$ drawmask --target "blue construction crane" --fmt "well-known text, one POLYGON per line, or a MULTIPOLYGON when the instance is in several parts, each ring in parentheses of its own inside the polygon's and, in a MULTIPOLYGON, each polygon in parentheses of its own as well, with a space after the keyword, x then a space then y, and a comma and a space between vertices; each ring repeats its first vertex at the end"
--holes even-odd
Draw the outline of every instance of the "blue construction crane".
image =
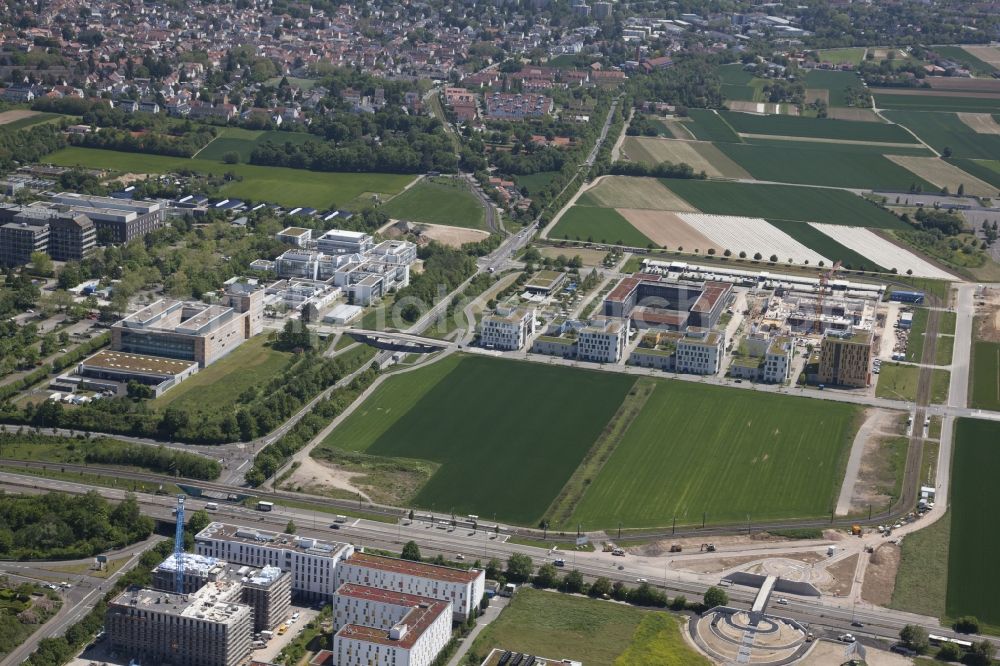
POLYGON ((184 594, 184 533, 185 519, 184 515, 185 495, 177 495, 176 522, 174 553, 175 575, 175 593, 180 594, 184 594))

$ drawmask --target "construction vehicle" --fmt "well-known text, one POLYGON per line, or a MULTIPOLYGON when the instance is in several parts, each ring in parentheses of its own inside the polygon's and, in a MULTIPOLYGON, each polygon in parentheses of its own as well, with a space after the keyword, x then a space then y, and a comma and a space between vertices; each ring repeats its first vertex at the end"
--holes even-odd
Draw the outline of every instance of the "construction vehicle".
POLYGON ((714 543, 707 543, 705 544, 701 544, 701 551, 712 552, 716 552, 716 547, 714 543))
POLYGON ((861 526, 856 524, 851 526, 851 534, 855 536, 861 536, 862 532, 861 526))
POLYGON ((670 552, 682 552, 682 546, 678 544, 672 544, 670 548, 670 552))

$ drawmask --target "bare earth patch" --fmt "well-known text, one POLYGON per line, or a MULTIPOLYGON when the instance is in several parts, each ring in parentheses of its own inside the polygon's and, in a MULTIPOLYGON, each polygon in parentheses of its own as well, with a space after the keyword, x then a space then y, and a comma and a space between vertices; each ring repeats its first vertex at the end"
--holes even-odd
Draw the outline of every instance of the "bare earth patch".
POLYGON ((976 133, 987 134, 1000 134, 1000 125, 996 122, 991 114, 983 113, 978 113, 958 112, 959 119, 976 133))
POLYGON ((818 89, 806 89, 805 94, 805 101, 809 103, 817 101, 821 101, 825 104, 829 105, 829 90, 824 88, 820 88, 818 89))
POLYGON ((709 249, 715 249, 717 253, 723 249, 683 220, 678 214, 669 212, 650 210, 639 210, 622 208, 617 211, 633 226, 657 245, 663 247, 673 249, 682 247, 688 250, 698 249, 705 253, 709 249))
POLYGON ((39 112, 36 111, 20 109, 21 110, 13 110, 2 112, 0 112, 0 125, 11 123, 23 119, 39 115, 39 112))
POLYGON ((823 593, 841 597, 849 595, 852 586, 854 577, 858 562, 859 555, 855 554, 827 567, 826 571, 830 578, 828 582, 817 585, 823 593))
POLYGON ((830 107, 827 112, 828 118, 834 119, 865 122, 883 122, 871 109, 848 107, 830 107))
POLYGON ((986 45, 971 45, 961 47, 967 52, 992 66, 1000 68, 1000 48, 986 45))
POLYGON ((423 235, 442 244, 454 247, 458 247, 465 243, 478 242, 488 237, 489 233, 485 231, 451 226, 431 224, 421 224, 420 228, 423 235))
POLYGON ((959 185, 963 185, 965 194, 981 196, 990 196, 995 195, 997 188, 969 174, 957 167, 936 157, 903 156, 899 155, 886 155, 886 157, 901 166, 939 187, 948 187, 951 192, 956 192, 959 185))
MULTIPOLYGON (((840 666, 845 663, 844 644, 826 640, 815 641, 813 648, 800 663, 810 666, 840 666)), ((908 658, 886 651, 867 646, 865 663, 869 666, 910 666, 913 662, 908 658)))
POLYGON ((627 137, 622 151, 634 161, 656 164, 664 162, 689 164, 696 172, 704 171, 709 177, 750 178, 749 174, 709 142, 690 141, 645 137, 627 137))
POLYGON ((620 176, 606 176, 595 186, 587 190, 584 194, 588 200, 594 201, 598 206, 612 208, 634 208, 691 212, 697 210, 654 178, 647 178, 620 176))
POLYGON ((295 490, 300 487, 304 489, 335 489, 362 496, 366 501, 372 501, 360 488, 353 484, 353 479, 364 476, 364 474, 349 472, 321 462, 311 457, 307 456, 301 460, 301 464, 283 485, 286 489, 295 490))
MULTIPOLYGON (((654 557, 669 554, 671 546, 675 544, 682 547, 682 553, 701 552, 701 547, 707 540, 703 537, 680 537, 671 539, 665 539, 634 546, 623 546, 628 553, 641 556, 654 557)), ((768 543, 777 544, 790 543, 794 540, 783 537, 774 536, 765 532, 759 532, 752 535, 719 536, 711 537, 711 542, 723 553, 718 553, 719 558, 725 558, 724 551, 731 548, 738 550, 745 549, 749 547, 763 547, 768 543)), ((772 556, 768 553, 763 553, 753 559, 762 559, 772 556)))
POLYGON ((901 549, 896 545, 888 543, 881 546, 870 555, 870 560, 865 572, 861 595, 863 600, 879 606, 886 606, 890 603, 901 556, 901 549))

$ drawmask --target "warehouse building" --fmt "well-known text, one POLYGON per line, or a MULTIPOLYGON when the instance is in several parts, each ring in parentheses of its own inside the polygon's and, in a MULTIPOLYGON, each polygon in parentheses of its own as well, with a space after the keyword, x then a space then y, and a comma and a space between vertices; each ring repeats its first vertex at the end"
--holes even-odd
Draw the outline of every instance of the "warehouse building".
POLYGON ((480 343, 484 348, 510 351, 521 350, 535 331, 535 310, 526 308, 510 308, 498 307, 494 314, 485 315, 482 319, 480 327, 480 343))

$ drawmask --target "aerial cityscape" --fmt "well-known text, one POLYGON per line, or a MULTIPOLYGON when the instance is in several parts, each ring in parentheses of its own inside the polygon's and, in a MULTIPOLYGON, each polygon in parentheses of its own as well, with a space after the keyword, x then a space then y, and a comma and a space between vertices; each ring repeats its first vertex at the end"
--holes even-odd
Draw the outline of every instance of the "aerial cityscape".
POLYGON ((1000 495, 1000 2, 960 0, 487 0, 334 1, 312 0, 6 0, 0 13, 0 666, 599 666, 1000 664, 1000 538, 992 530, 1000 495))

